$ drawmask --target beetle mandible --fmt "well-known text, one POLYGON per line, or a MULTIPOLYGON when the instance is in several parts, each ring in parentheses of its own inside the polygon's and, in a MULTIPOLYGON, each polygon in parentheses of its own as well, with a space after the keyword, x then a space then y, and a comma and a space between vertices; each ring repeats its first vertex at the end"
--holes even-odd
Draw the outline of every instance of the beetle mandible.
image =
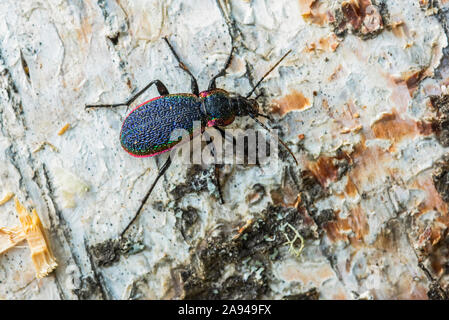
MULTIPOLYGON (((110 104, 86 105, 86 108, 128 106, 150 87, 155 84, 160 96, 141 104, 129 113, 123 123, 120 135, 121 146, 131 155, 137 157, 151 157, 168 151, 181 141, 182 137, 176 140, 170 140, 172 132, 177 129, 188 130, 191 139, 193 135, 193 121, 201 121, 201 133, 208 127, 212 127, 218 130, 224 139, 225 133, 221 126, 226 126, 232 123, 236 117, 249 116, 265 129, 269 131, 271 130, 256 118, 260 116, 267 117, 259 112, 259 106, 256 99, 249 98, 269 73, 277 67, 280 63, 291 51, 291 49, 263 76, 246 96, 231 93, 222 89, 216 88, 216 79, 225 75, 230 64, 235 47, 231 51, 223 68, 211 79, 207 90, 199 92, 197 81, 186 65, 181 60, 168 39, 164 37, 165 42, 183 70, 191 77, 191 93, 170 94, 165 85, 159 80, 152 81, 124 103, 110 104)), ((161 176, 167 171, 171 164, 170 155, 163 165, 153 183, 143 199, 135 215, 120 235, 123 236, 139 215, 143 207, 161 176)), ((223 202, 217 171, 216 164, 216 181, 221 201, 223 202)), ((284 146, 298 164, 294 155, 282 140, 278 138, 279 142, 284 146)))

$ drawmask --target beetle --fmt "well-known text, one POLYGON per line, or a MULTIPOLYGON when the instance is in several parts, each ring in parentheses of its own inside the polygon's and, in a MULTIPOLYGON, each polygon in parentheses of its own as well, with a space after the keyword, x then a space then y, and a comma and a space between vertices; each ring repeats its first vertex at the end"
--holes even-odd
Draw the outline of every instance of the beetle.
MULTIPOLYGON (((155 156, 170 150, 180 142, 182 138, 171 140, 171 133, 177 129, 188 130, 191 139, 194 135, 193 130, 193 121, 201 121, 201 133, 208 127, 216 128, 225 139, 225 134, 221 126, 226 126, 232 123, 236 117, 249 116, 265 129, 269 131, 271 130, 256 118, 260 116, 267 117, 259 112, 259 106, 256 99, 249 98, 269 73, 276 68, 291 51, 290 50, 263 76, 246 96, 232 93, 216 87, 216 79, 225 75, 230 64, 235 47, 231 51, 223 68, 211 79, 207 90, 199 92, 197 81, 186 65, 181 60, 168 39, 164 37, 166 43, 182 69, 190 76, 192 93, 186 93, 170 94, 165 85, 159 80, 152 81, 124 103, 110 104, 86 105, 86 108, 106 108, 122 106, 128 106, 133 102, 144 92, 154 84, 160 95, 141 104, 129 113, 123 122, 120 134, 120 142, 125 151, 135 157, 148 157, 155 156)), ((172 164, 170 155, 161 168, 156 178, 143 199, 134 217, 128 224, 121 234, 122 237, 137 218, 158 181, 172 164)), ((221 201, 223 200, 217 173, 218 169, 216 164, 216 180, 221 201)), ((297 163, 295 156, 282 140, 278 138, 280 142, 288 151, 297 163)))

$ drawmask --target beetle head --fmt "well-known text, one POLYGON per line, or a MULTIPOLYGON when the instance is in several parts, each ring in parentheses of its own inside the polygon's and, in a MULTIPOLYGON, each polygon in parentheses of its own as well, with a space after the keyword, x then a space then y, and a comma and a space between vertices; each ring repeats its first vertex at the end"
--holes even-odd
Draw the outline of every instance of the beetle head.
POLYGON ((259 106, 256 100, 257 99, 249 99, 239 95, 237 95, 231 98, 231 105, 237 117, 238 116, 246 116, 250 114, 255 115, 259 114, 259 106))

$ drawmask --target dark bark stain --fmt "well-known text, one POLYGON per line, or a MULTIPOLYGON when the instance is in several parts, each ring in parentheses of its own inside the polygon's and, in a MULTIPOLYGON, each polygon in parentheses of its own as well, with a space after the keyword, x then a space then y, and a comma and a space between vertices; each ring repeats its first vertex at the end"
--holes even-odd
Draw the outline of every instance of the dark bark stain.
POLYGON ((179 276, 183 290, 183 299, 258 299, 268 294, 269 290, 269 267, 272 261, 276 260, 279 254, 278 250, 286 241, 285 233, 292 240, 295 232, 285 227, 288 222, 306 239, 316 237, 311 229, 312 221, 308 221, 296 208, 286 208, 278 206, 270 206, 259 215, 261 216, 250 223, 246 228, 241 228, 233 237, 224 225, 218 233, 200 242, 196 248, 192 249, 192 263, 187 266, 180 266, 176 272, 179 276), (227 278, 223 277, 227 268, 234 268, 233 275, 227 278))

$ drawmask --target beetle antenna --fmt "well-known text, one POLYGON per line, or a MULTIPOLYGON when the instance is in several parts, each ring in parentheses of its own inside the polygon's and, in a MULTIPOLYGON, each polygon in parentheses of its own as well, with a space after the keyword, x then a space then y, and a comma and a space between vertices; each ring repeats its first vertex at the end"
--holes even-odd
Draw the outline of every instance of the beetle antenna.
POLYGON ((249 98, 255 90, 260 84, 268 75, 269 74, 276 68, 289 53, 291 53, 292 50, 291 49, 286 53, 285 53, 279 61, 272 67, 271 67, 269 71, 264 74, 264 75, 257 83, 253 88, 246 96, 246 98, 249 98))
POLYGON ((258 94, 254 99, 256 100, 263 95, 263 92, 262 92, 258 94))
POLYGON ((259 113, 258 113, 254 115, 259 116, 260 116, 265 118, 269 120, 271 120, 271 118, 267 115, 259 113))
MULTIPOLYGON (((272 135, 273 135, 272 131, 264 124, 259 120, 258 120, 256 116, 250 113, 249 116, 253 119, 260 125, 265 129, 272 135)), ((284 148, 288 151, 295 161, 298 166, 299 164, 296 158, 293 153, 287 145, 278 137, 277 136, 278 141, 282 144, 284 148)))

